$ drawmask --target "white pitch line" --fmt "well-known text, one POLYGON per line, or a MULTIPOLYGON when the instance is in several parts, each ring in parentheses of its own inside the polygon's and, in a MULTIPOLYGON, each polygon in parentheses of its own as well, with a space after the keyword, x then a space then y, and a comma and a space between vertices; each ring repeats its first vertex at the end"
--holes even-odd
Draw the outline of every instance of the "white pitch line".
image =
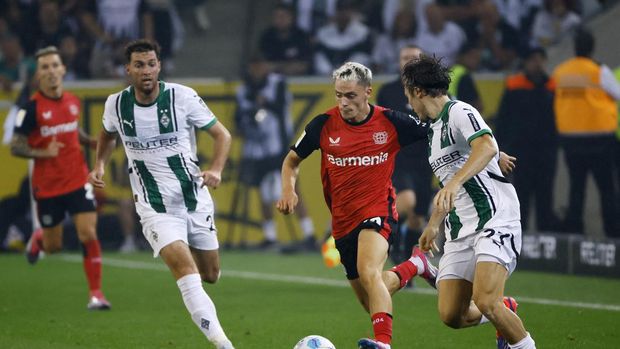
MULTIPOLYGON (((350 287, 348 282, 341 280, 313 277, 264 273, 258 272, 242 271, 226 269, 222 271, 222 276, 243 279, 291 283, 316 285, 347 288, 350 287)), ((519 296, 513 296, 521 303, 527 303, 585 309, 602 310, 620 312, 620 305, 595 303, 564 301, 560 300, 519 296)), ((168 271, 167 267, 163 264, 151 262, 144 262, 111 258, 105 258, 103 264, 109 266, 130 269, 145 270, 168 271)), ((77 255, 63 254, 59 256, 62 260, 70 262, 82 262, 82 257, 77 255)), ((431 289, 416 289, 406 293, 411 293, 429 295, 436 295, 436 291, 431 289)))

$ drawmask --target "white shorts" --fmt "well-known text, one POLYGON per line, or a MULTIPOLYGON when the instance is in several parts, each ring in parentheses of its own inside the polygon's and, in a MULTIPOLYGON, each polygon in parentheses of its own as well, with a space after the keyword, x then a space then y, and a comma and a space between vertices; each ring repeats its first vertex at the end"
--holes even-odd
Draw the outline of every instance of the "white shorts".
POLYGON ((473 282, 475 273, 476 264, 480 262, 495 262, 505 267, 509 275, 515 270, 518 258, 521 248, 521 228, 520 221, 506 226, 486 229, 478 233, 467 236, 461 239, 447 241, 444 246, 444 253, 439 262, 439 272, 437 280, 448 279, 462 279, 473 282))
POLYGON ((217 230, 214 222, 213 213, 205 212, 187 212, 180 214, 176 214, 160 213, 141 220, 144 236, 151 246, 153 250, 153 256, 157 257, 161 249, 175 241, 181 240, 196 249, 203 250, 217 250, 219 247, 217 236, 217 230))

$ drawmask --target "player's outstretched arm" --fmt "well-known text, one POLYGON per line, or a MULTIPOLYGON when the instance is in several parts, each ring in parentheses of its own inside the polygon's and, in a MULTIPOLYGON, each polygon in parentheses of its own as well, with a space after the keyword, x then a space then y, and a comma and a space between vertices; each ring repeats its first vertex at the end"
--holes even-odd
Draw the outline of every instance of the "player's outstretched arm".
POLYGON ((471 152, 470 156, 463 166, 444 187, 438 192, 433 201, 434 207, 442 209, 448 213, 454 206, 454 201, 461 186, 468 180, 483 170, 487 165, 495 156, 498 152, 498 148, 490 135, 486 134, 472 140, 470 144, 471 148, 471 152))
POLYGON ((276 206, 279 211, 284 214, 288 214, 293 213, 298 202, 298 197, 295 191, 295 186, 299 171, 300 164, 303 160, 297 153, 291 150, 284 159, 281 172, 282 184, 282 196, 277 202, 276 206))
POLYGON ((213 188, 217 188, 221 182, 221 174, 227 161, 231 145, 231 135, 227 128, 218 121, 207 131, 214 140, 213 159, 208 170, 202 172, 203 180, 203 186, 207 186, 213 188))
POLYGON ((94 166, 88 177, 88 181, 94 186, 98 188, 105 188, 105 183, 103 180, 103 176, 105 172, 105 166, 116 146, 116 142, 117 134, 113 133, 112 134, 102 130, 99 136, 97 144, 96 157, 94 166))

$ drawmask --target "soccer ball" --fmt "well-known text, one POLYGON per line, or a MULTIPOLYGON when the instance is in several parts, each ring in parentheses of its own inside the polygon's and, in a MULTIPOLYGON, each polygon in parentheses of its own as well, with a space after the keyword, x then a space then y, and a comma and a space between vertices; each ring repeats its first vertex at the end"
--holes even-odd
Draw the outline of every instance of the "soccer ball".
POLYGON ((338 251, 335 245, 335 241, 332 235, 325 242, 322 246, 321 250, 324 262, 327 267, 330 268, 336 267, 340 262, 340 256, 338 251))
POLYGON ((335 349, 336 347, 327 339, 321 336, 317 335, 311 335, 301 339, 294 347, 293 349, 335 349))

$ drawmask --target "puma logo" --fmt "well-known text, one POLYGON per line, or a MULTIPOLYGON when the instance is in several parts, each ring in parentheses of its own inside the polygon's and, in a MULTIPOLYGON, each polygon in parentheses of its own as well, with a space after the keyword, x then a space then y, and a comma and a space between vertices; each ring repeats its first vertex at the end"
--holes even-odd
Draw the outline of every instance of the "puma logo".
POLYGON ((124 120, 122 120, 124 124, 126 124, 133 129, 134 125, 130 122, 126 120, 122 119, 124 120))

